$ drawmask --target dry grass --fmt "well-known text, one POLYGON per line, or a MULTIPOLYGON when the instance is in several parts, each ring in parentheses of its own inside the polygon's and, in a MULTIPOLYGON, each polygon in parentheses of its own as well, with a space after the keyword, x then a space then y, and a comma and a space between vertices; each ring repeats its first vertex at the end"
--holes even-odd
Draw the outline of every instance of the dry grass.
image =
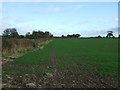
POLYGON ((2 54, 3 56, 9 53, 12 53, 19 50, 26 50, 30 48, 36 48, 40 45, 46 43, 49 39, 48 38, 40 39, 18 39, 14 38, 10 39, 3 38, 2 41, 2 54))

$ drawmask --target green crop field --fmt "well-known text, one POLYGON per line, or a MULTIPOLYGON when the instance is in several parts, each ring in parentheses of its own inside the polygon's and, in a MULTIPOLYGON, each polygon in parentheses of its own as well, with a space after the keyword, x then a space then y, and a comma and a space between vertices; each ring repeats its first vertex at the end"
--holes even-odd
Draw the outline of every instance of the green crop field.
POLYGON ((21 75, 28 74, 32 74, 34 73, 38 75, 44 75, 44 73, 50 72, 52 71, 48 68, 46 68, 53 65, 51 64, 55 64, 56 67, 55 67, 58 71, 61 70, 72 70, 77 72, 82 69, 90 70, 93 72, 94 72, 94 68, 96 69, 98 74, 102 76, 109 76, 116 77, 118 74, 118 39, 56 39, 54 40, 48 44, 44 45, 44 49, 29 53, 19 58, 18 58, 12 62, 8 66, 3 68, 3 74, 21 75), (54 63, 51 63, 51 59, 54 59, 54 63), (52 53, 54 53, 54 57, 51 58, 52 53))

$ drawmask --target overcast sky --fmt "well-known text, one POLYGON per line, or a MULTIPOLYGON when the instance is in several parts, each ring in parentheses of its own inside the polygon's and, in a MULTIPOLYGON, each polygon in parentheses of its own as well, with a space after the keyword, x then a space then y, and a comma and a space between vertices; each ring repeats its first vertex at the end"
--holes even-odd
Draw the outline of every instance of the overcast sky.
MULTIPOLYGON (((26 32, 31 32, 34 30, 48 31, 52 33, 53 35, 58 36, 70 34, 77 33, 81 34, 82 37, 87 36, 85 37, 92 36, 96 36, 100 35, 102 36, 106 36, 108 30, 115 32, 113 33, 116 37, 118 33, 118 3, 116 2, 15 2, 3 2, 2 5, 2 10, 0 10, 1 13, 2 11, 2 20, 1 20, 3 25, 2 26, 0 31, 1 35, 3 31, 5 28, 16 28, 19 34, 26 34, 26 32)), ((1 4, 0 6, 1 8, 1 4)))

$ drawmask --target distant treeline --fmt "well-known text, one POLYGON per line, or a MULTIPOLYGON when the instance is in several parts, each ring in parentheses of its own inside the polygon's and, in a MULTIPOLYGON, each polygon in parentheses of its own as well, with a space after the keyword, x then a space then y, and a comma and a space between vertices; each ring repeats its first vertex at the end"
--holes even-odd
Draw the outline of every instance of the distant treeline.
POLYGON ((2 34, 3 37, 12 38, 23 38, 34 39, 45 38, 49 38, 54 36, 48 31, 42 32, 44 31, 38 31, 40 30, 36 31, 33 31, 32 34, 29 32, 28 32, 24 35, 19 35, 16 28, 8 28, 3 31, 3 36, 2 34))
MULTIPOLYGON (((99 35, 95 37, 83 37, 86 38, 117 38, 113 35, 113 31, 107 31, 107 33, 106 37, 103 37, 99 35)), ((62 37, 63 38, 78 38, 82 35, 78 34, 76 34, 70 35, 68 34, 67 36, 62 35, 61 37, 57 37, 55 38, 61 38, 62 37)), ((120 35, 117 37, 120 38, 120 35)))
MULTIPOLYGON (((19 35, 16 28, 8 28, 4 30, 2 36, 2 37, 11 38, 21 38, 34 39, 47 38, 78 38, 82 35, 78 34, 74 34, 70 35, 68 34, 67 36, 61 35, 61 37, 56 37, 52 35, 54 34, 52 34, 48 31, 42 32, 44 31, 37 30, 39 31, 32 31, 32 33, 28 32, 24 35, 19 35)), ((99 35, 95 37, 88 37, 91 38, 117 38, 113 35, 113 31, 107 31, 107 33, 106 37, 103 37, 99 35)), ((120 38, 120 35, 117 37, 120 38)))
POLYGON ((66 36, 63 35, 60 37, 65 38, 78 38, 82 35, 79 34, 77 34, 69 35, 69 34, 66 36))
MULTIPOLYGON (((23 38, 34 39, 47 38, 56 38, 56 37, 52 35, 54 34, 52 34, 48 31, 42 32, 44 31, 37 30, 39 31, 32 31, 32 33, 28 32, 24 35, 19 35, 16 28, 8 28, 4 30, 2 36, 6 38, 23 38)), ((79 38, 80 36, 80 34, 76 34, 70 35, 69 34, 66 36, 62 35, 61 38, 79 38)))

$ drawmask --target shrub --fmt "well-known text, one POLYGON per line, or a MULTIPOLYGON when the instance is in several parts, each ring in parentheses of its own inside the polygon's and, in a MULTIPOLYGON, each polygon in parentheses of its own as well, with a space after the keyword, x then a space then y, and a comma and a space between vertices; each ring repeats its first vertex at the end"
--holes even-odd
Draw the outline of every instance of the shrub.
POLYGON ((13 38, 7 39, 9 38, 3 38, 2 41, 2 55, 6 55, 5 54, 14 52, 20 50, 25 50, 31 48, 37 48, 39 44, 41 44, 47 40, 48 39, 19 39, 13 38))

